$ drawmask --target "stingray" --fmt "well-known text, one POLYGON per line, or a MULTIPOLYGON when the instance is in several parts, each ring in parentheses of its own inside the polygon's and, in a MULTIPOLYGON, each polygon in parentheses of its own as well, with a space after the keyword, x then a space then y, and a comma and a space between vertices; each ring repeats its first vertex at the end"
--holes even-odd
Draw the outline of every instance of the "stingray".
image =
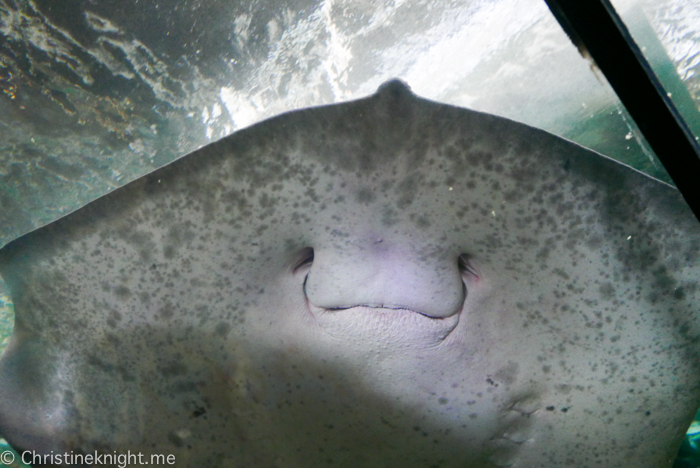
POLYGON ((80 463, 86 455, 132 454, 173 456, 177 466, 280 467, 668 467, 700 402, 698 299, 700 227, 676 189, 619 163, 546 132, 510 120, 418 98, 404 83, 392 80, 367 99, 285 113, 215 142, 93 201, 69 215, 16 239, 0 250, 0 271, 9 288, 16 314, 15 331, 0 364, 0 433, 31 461, 80 463))

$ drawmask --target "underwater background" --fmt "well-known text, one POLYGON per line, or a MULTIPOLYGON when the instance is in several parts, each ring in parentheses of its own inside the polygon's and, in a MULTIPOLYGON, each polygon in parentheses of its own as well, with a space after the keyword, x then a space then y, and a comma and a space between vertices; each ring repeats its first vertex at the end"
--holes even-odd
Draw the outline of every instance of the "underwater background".
MULTIPOLYGON (((406 81, 416 94, 438 101, 500 115, 548 130, 623 162, 664 181, 671 182, 600 72, 579 55, 541 0, 397 1, 376 4, 358 1, 309 0, 281 1, 181 0, 166 3, 153 0, 0 0, 0 245, 71 212, 91 200, 204 145, 261 120, 294 109, 349 100, 369 95, 383 82, 396 76, 406 81)), ((696 136, 700 133, 700 5, 682 0, 613 2, 696 136)), ((700 467, 700 424, 697 420, 690 428, 674 467, 700 467)), ((8 345, 14 321, 11 300, 0 285, 0 353, 8 345)))

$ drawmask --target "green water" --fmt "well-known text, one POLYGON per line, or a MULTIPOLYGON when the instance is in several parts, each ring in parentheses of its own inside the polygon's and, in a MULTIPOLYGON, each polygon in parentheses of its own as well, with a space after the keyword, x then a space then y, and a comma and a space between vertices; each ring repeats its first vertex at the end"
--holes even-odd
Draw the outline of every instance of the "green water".
POLYGON ((22 463, 20 455, 8 444, 6 440, 0 438, 0 466, 7 466, 13 468, 32 468, 28 465, 22 463))

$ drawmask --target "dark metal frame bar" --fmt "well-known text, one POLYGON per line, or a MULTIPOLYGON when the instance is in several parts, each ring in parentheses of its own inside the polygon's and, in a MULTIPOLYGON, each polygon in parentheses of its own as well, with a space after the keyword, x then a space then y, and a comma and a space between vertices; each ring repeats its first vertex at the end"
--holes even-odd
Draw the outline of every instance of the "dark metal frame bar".
POLYGON ((545 0, 555 17, 582 54, 593 59, 621 100, 695 215, 700 221, 700 197, 696 194, 700 188, 700 147, 686 124, 622 21, 608 0, 545 0))

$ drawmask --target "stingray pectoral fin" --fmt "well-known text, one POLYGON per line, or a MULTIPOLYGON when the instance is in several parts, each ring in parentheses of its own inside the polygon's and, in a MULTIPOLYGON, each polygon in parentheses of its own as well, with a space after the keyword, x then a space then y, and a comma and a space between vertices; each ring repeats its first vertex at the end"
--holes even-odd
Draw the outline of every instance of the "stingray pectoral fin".
POLYGON ((56 392, 57 388, 49 383, 57 377, 58 366, 54 358, 56 354, 49 350, 38 340, 31 338, 20 338, 16 332, 11 342, 0 361, 0 435, 4 438, 20 453, 25 449, 30 449, 40 453, 63 450, 63 435, 61 429, 65 411, 61 399, 56 392))

